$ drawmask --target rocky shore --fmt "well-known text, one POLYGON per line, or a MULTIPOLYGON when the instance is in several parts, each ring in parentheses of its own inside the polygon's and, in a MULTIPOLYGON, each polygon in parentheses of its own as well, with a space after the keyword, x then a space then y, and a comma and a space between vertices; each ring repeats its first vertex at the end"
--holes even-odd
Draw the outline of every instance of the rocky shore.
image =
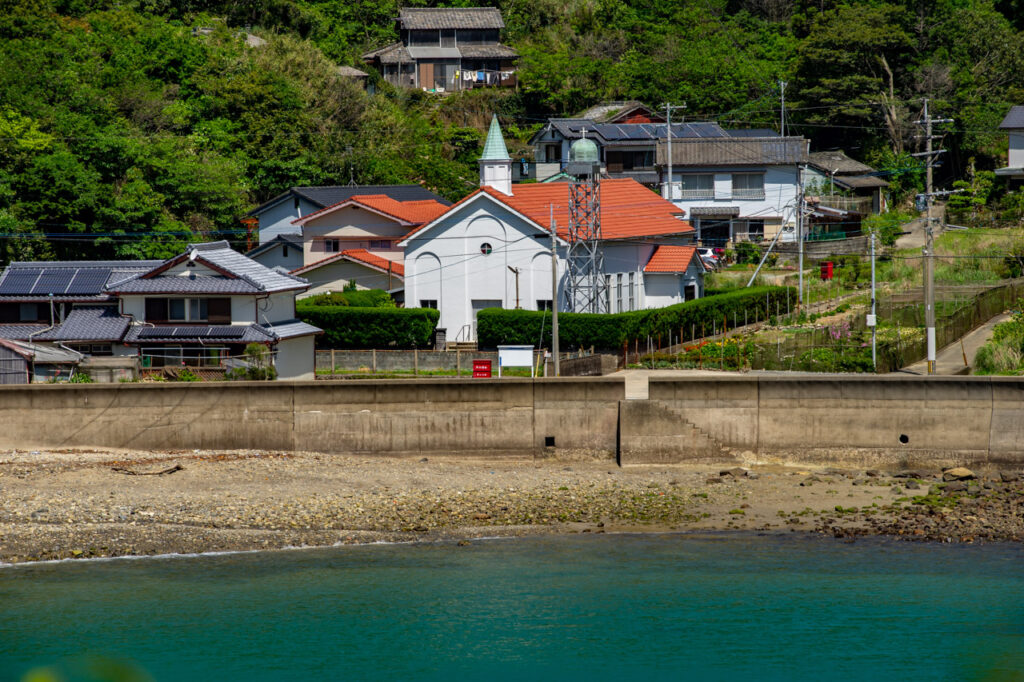
POLYGON ((255 451, 227 452, 196 451, 153 453, 68 451, 34 452, 0 452, 0 563, 71 558, 251 550, 387 541, 458 540, 476 537, 546 533, 717 530, 823 533, 849 539, 868 534, 947 542, 1020 541, 1024 538, 1024 478, 1019 470, 963 471, 878 471, 821 469, 765 464, 725 469, 709 465, 618 467, 613 461, 398 459, 255 451))

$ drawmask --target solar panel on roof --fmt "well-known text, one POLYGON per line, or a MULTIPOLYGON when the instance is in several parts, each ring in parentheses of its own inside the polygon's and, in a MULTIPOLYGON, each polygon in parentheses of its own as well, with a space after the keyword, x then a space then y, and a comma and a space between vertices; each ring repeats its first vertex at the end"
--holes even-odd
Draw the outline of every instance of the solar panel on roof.
POLYGON ((221 327, 217 327, 211 335, 226 338, 241 338, 245 333, 246 328, 241 326, 225 326, 221 327))
POLYGON ((88 294, 93 295, 100 294, 111 272, 111 268, 81 268, 77 272, 72 281, 67 288, 67 294, 78 295, 83 295, 88 294))
POLYGON ((173 333, 173 328, 162 328, 146 327, 139 331, 139 338, 161 338, 169 336, 173 333))
POLYGON ((35 268, 16 269, 9 269, 6 276, 0 286, 0 295, 27 294, 31 293, 33 285, 41 273, 41 269, 35 268))
POLYGON ((31 293, 34 295, 63 295, 71 281, 76 271, 72 269, 43 269, 42 273, 33 287, 31 293))

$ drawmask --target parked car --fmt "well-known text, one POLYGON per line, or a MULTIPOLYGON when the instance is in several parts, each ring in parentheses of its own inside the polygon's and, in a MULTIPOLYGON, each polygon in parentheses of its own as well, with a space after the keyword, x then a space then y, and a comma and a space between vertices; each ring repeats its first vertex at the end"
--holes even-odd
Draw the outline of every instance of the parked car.
POLYGON ((719 261, 719 256, 715 253, 715 249, 708 247, 698 249, 698 254, 707 266, 713 269, 718 267, 719 261))

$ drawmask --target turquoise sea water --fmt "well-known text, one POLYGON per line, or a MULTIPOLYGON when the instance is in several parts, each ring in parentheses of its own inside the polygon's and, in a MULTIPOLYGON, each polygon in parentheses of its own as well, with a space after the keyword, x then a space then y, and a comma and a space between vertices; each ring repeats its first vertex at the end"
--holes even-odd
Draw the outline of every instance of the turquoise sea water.
POLYGON ((385 545, 234 555, 61 563, 0 567, 0 680, 19 680, 33 667, 50 666, 68 679, 90 679, 89 670, 111 660, 136 664, 158 680, 619 680, 682 679, 715 680, 1024 680, 1024 547, 1007 545, 955 546, 868 540, 853 544, 808 537, 740 535, 603 535, 480 541, 463 548, 453 544, 385 545))

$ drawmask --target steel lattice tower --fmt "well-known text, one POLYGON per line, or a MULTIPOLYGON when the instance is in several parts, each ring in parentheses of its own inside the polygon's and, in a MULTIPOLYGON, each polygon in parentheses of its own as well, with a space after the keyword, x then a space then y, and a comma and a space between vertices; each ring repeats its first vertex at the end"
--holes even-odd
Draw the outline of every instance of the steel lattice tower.
POLYGON ((605 278, 603 271, 603 251, 600 245, 601 233, 601 223, 600 184, 597 171, 569 184, 569 214, 566 293, 567 310, 574 312, 608 313, 605 278))

